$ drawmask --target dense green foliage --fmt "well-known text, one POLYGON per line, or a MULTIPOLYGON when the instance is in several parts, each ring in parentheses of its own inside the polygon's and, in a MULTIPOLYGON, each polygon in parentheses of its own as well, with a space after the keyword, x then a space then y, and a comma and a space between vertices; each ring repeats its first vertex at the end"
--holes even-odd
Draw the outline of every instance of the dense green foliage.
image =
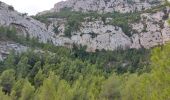
MULTIPOLYGON (((73 49, 69 49, 62 47, 55 47, 51 44, 46 44, 40 43, 36 40, 28 38, 30 37, 25 38, 17 35, 14 30, 14 34, 17 40, 11 38, 7 35, 3 36, 2 34, 1 38, 7 38, 12 41, 20 43, 28 46, 31 48, 37 47, 45 51, 43 52, 45 53, 29 51, 26 53, 16 55, 12 52, 5 61, 1 62, 0 67, 0 89, 1 87, 0 96, 0 100, 63 100, 84 100, 109 99, 114 98, 121 99, 121 88, 120 84, 122 80, 120 76, 127 72, 132 73, 137 73, 141 74, 145 72, 149 72, 149 66, 147 66, 149 63, 149 59, 150 51, 144 49, 136 50, 132 49, 128 50, 123 50, 119 49, 115 51, 96 51, 96 53, 85 52, 86 47, 73 45, 73 49), (19 41, 22 39, 24 41, 19 41)), ((11 33, 12 30, 7 28, 3 28, 11 33)), ((9 33, 5 31, 1 33, 9 33)))
MULTIPOLYGON (((158 47, 152 50, 151 65, 144 67, 147 64, 143 64, 147 58, 146 56, 142 57, 141 51, 146 51, 144 50, 139 51, 135 50, 123 51, 106 52, 88 53, 79 48, 80 49, 75 48, 71 50, 63 48, 59 48, 55 50, 50 50, 55 52, 55 54, 43 53, 37 53, 29 52, 18 55, 13 54, 9 55, 7 59, 3 62, 1 62, 0 69, 0 86, 2 91, 0 91, 0 96, 1 100, 65 100, 114 100, 112 99, 121 100, 169 100, 169 93, 170 89, 169 84, 170 79, 169 76, 169 55, 170 45, 166 45, 168 46, 158 47), (135 65, 137 67, 134 69, 131 67, 125 66, 130 69, 125 71, 126 67, 123 67, 117 71, 115 67, 109 67, 108 65, 117 66, 116 58, 121 64, 125 56, 127 62, 133 61, 131 62, 134 63, 136 59, 141 58, 135 65), (151 71, 150 71, 146 68, 151 68, 151 71), (138 71, 136 68, 139 68, 138 71), (129 61, 127 60, 129 57, 129 61), (113 63, 110 62, 113 61, 113 63)), ((121 65, 116 67, 121 68, 121 65)), ((131 63, 130 66, 134 66, 131 63)))

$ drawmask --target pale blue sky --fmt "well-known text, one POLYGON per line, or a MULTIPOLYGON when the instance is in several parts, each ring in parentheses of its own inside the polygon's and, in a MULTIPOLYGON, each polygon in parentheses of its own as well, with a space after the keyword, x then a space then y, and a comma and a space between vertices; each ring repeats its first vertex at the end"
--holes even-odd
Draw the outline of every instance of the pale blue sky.
POLYGON ((45 10, 49 10, 49 9, 53 8, 54 4, 60 1, 65 1, 63 0, 0 0, 1 1, 13 6, 14 6, 15 10, 16 10, 23 13, 28 13, 29 15, 33 15, 37 13, 45 10))

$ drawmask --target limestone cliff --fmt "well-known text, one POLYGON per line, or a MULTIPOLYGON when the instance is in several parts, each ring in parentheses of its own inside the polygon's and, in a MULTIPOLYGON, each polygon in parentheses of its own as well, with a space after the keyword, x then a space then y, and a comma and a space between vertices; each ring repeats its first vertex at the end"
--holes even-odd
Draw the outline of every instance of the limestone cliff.
POLYGON ((0 26, 12 26, 16 27, 19 34, 26 36, 28 33, 30 37, 34 37, 38 38, 41 42, 47 42, 47 40, 51 40, 52 36, 53 33, 47 31, 47 29, 45 25, 45 24, 42 23, 36 20, 31 17, 30 17, 25 14, 20 13, 16 11, 15 11, 13 7, 6 4, 2 2, 0 4, 0 26))
POLYGON ((84 12, 95 11, 100 13, 113 12, 115 11, 116 12, 126 13, 131 12, 140 11, 144 10, 149 9, 152 7, 159 5, 165 1, 163 0, 68 0, 60 2, 56 4, 55 4, 54 8, 50 11, 53 12, 58 12, 62 10, 64 8, 69 8, 73 11, 80 11, 84 12))
MULTIPOLYGON (((61 17, 47 17, 46 19, 49 23, 43 23, 33 18, 26 15, 27 14, 22 14, 14 10, 14 8, 1 2, 0 5, 0 26, 12 26, 16 27, 18 34, 21 35, 37 38, 41 42, 47 43, 49 41, 56 46, 63 46, 70 47, 74 44, 77 44, 87 46, 87 51, 103 50, 101 49, 110 50, 114 50, 118 48, 126 49, 131 48, 150 48, 159 45, 163 44, 170 40, 170 28, 167 24, 166 20, 169 14, 169 7, 162 7, 163 0, 130 0, 68 0, 64 2, 57 3, 53 9, 37 15, 39 17, 50 14, 57 14, 63 11, 61 10, 69 7, 69 11, 72 15, 72 11, 77 14, 79 14, 83 16, 81 20, 77 19, 78 21, 78 30, 73 30, 75 22, 68 26, 69 18, 61 17), (68 27, 72 29, 69 37, 64 35, 67 34, 68 27), (97 17, 89 15, 91 11, 97 15, 97 17), (103 16, 108 14, 108 11, 110 15, 103 18, 103 16), (121 18, 115 16, 115 14, 119 14, 121 18), (138 17, 134 21, 133 17, 134 18, 138 17), (116 22, 122 20, 118 23, 116 22), (126 26, 123 24, 126 23, 126 26)), ((76 20, 73 21, 76 22, 76 20)))

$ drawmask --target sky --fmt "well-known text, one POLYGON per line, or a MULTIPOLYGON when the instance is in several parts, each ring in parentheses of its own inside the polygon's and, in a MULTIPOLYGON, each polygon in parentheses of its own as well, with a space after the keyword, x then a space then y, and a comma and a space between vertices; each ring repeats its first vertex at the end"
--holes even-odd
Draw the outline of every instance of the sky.
POLYGON ((0 0, 1 1, 13 6, 15 9, 16 10, 19 12, 24 13, 28 13, 30 15, 34 15, 38 13, 39 12, 46 10, 48 10, 54 7, 54 4, 60 1, 65 1, 63 0, 0 0))

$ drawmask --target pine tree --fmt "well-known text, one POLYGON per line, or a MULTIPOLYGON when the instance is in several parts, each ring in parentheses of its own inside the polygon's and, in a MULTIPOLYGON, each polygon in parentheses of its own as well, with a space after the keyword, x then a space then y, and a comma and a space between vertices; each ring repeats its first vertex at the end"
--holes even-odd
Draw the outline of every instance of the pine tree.
POLYGON ((120 100, 121 98, 121 84, 122 86, 121 82, 121 78, 117 75, 114 73, 113 75, 109 77, 110 78, 103 82, 103 83, 100 95, 100 99, 103 100, 101 99, 112 100, 114 99, 115 100, 120 100))
POLYGON ((24 77, 22 78, 26 77, 29 72, 29 70, 31 66, 29 65, 28 64, 28 58, 24 56, 23 56, 17 65, 17 69, 16 70, 18 79, 19 78, 21 78, 24 77))
POLYGON ((43 81, 43 85, 41 86, 37 94, 37 97, 35 97, 39 100, 57 100, 57 97, 56 93, 57 95, 57 90, 56 90, 59 80, 59 78, 52 72, 48 75, 50 76, 43 81))
POLYGON ((0 100, 12 100, 12 99, 9 95, 5 95, 3 91, 2 93, 2 89, 0 89, 0 100))
POLYGON ((45 76, 42 71, 41 69, 40 69, 34 78, 34 84, 36 88, 40 87, 43 83, 43 81, 45 77, 45 76))
POLYGON ((15 71, 13 69, 9 69, 9 70, 4 71, 0 77, 0 85, 2 86, 2 90, 6 93, 4 94, 10 94, 12 88, 15 81, 15 71))
POLYGON ((34 96, 34 93, 35 89, 27 79, 25 79, 24 85, 22 90, 21 93, 21 98, 18 99, 20 100, 33 100, 34 96))

